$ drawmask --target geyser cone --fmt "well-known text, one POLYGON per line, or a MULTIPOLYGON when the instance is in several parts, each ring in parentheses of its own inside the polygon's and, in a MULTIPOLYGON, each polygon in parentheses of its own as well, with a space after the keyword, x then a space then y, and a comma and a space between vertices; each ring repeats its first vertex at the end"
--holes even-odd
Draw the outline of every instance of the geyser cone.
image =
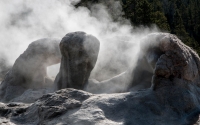
POLYGON ((39 89, 48 87, 52 85, 53 81, 49 78, 48 77, 46 71, 47 66, 48 66, 59 63, 61 58, 60 50, 59 49, 59 45, 60 39, 56 39, 44 38, 45 39, 40 39, 35 41, 31 43, 28 47, 16 60, 12 68, 6 75, 4 79, 0 85, 0 100, 9 101, 14 98, 22 94, 25 90, 30 89, 39 89))
POLYGON ((143 41, 146 45, 142 48, 144 52, 145 56, 145 57, 154 70, 153 73, 152 84, 152 88, 155 89, 155 90, 164 86, 179 86, 184 88, 190 84, 194 84, 198 86, 199 86, 199 74, 200 60, 197 54, 189 47, 182 43, 180 39, 179 39, 174 35, 166 33, 155 33, 147 36, 143 41))
POLYGON ((57 89, 70 88, 83 89, 85 85, 96 62, 99 51, 99 47, 100 43, 95 37, 91 35, 87 35, 86 33, 82 32, 74 32, 72 33, 68 33, 62 40, 60 44, 60 48, 62 56, 61 65, 60 70, 56 78, 55 82, 57 89))

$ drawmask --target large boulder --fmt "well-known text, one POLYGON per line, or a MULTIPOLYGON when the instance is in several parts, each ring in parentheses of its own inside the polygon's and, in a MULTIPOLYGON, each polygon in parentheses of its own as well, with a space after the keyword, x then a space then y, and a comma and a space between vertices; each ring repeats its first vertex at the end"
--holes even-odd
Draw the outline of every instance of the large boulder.
POLYGON ((59 63, 61 59, 61 56, 59 48, 59 44, 60 40, 59 39, 55 39, 43 38, 45 39, 40 39, 35 41, 31 43, 28 47, 16 60, 12 68, 6 75, 4 79, 0 85, 0 100, 3 101, 9 101, 14 98, 22 94, 25 90, 30 89, 35 89, 44 88, 49 86, 53 84, 53 82, 49 77, 48 79, 46 68, 51 65, 59 63))
POLYGON ((97 38, 91 35, 89 35, 84 32, 73 32, 65 35, 62 39, 60 43, 60 49, 62 56, 60 70, 55 80, 55 84, 56 90, 62 89, 65 88, 70 88, 83 89, 87 82, 91 72, 96 63, 99 51, 100 43, 97 38))

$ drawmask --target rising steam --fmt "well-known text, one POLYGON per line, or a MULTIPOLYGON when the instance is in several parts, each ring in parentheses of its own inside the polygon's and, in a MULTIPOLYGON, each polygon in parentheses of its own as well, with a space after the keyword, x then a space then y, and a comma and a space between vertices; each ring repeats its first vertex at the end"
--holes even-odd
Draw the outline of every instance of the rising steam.
MULTIPOLYGON (((6 0, 4 1, 0 1, 0 44, 1 48, 0 51, 0 55, 4 55, 8 60, 8 64, 12 65, 16 59, 28 46, 31 42, 37 39, 48 37, 62 38, 66 34, 70 32, 79 31, 83 31, 89 34, 91 34, 97 37, 101 43, 100 51, 96 65, 90 76, 92 79, 96 79, 99 81, 105 80, 121 73, 127 69, 130 65, 134 66, 137 61, 138 57, 139 47, 139 40, 143 37, 149 33, 157 31, 157 28, 133 28, 130 24, 128 20, 122 18, 121 6, 119 1, 111 1, 110 5, 113 5, 111 10, 102 4, 91 5, 89 9, 85 7, 79 7, 77 8, 73 6, 80 1, 78 0, 10 0, 6 0), (119 13, 111 16, 110 11, 119 13)), ((59 65, 55 65, 48 69, 51 76, 55 76, 57 74, 59 65)))

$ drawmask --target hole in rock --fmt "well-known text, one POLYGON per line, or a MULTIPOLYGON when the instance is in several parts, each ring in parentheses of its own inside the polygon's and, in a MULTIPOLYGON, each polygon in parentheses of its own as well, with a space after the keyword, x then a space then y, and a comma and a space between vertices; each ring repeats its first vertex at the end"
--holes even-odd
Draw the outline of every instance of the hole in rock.
POLYGON ((136 67, 133 69, 132 74, 132 78, 130 90, 133 91, 133 90, 146 89, 151 87, 152 85, 152 78, 154 74, 154 71, 156 67, 158 61, 162 54, 163 56, 164 52, 157 47, 151 47, 153 48, 148 48, 148 49, 144 55, 140 58, 138 59, 136 67))
POLYGON ((53 80, 54 80, 59 71, 60 65, 60 63, 53 65, 47 67, 47 76, 53 80))

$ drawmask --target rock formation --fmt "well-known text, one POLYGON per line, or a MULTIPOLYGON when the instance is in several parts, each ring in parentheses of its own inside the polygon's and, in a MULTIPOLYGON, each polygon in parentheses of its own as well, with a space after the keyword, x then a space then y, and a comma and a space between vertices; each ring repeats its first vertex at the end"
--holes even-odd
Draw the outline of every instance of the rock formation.
MULTIPOLYGON (((107 94, 93 94, 80 90, 69 88, 59 90, 53 93, 47 94, 40 98, 33 104, 25 104, 12 102, 7 104, 0 103, 0 124, 35 125, 35 124, 52 125, 58 124, 81 125, 150 125, 148 124, 157 125, 195 125, 199 124, 200 104, 200 100, 199 95, 200 91, 199 84, 199 68, 200 61, 199 57, 192 49, 185 45, 175 36, 171 34, 159 33, 149 35, 141 41, 141 57, 143 57, 145 63, 140 63, 149 66, 147 70, 149 73, 149 69, 153 69, 152 76, 151 75, 152 80, 148 84, 149 88, 143 87, 143 89, 135 91, 123 93, 107 94)), ((121 76, 125 76, 126 72, 112 79, 117 82, 121 76)), ((141 82, 135 83, 131 79, 130 85, 137 86, 141 82)), ((141 70, 145 73, 145 65, 141 70)), ((150 76, 148 75, 144 75, 143 79, 150 76)), ((131 70, 129 74, 133 75, 133 70, 131 70)), ((147 85, 147 81, 141 84, 147 85)))
POLYGON ((83 32, 72 32, 74 33, 69 33, 65 35, 62 39, 60 43, 60 49, 62 56, 60 70, 57 76, 55 81, 55 85, 57 90, 65 88, 70 88, 83 89, 85 86, 87 82, 90 75, 90 73, 95 65, 98 56, 100 43, 97 38, 91 35, 89 35, 83 32))
POLYGON ((12 68, 6 75, 4 79, 0 85, 0 99, 3 101, 8 101, 22 94, 25 90, 29 89, 33 89, 44 88, 48 86, 54 82, 47 77, 46 70, 47 66, 48 66, 59 63, 61 58, 61 56, 59 48, 59 44, 60 40, 58 39, 50 39, 46 38, 44 39, 40 39, 31 43, 28 47, 24 52, 24 53, 19 56, 16 60, 12 68))
MULTIPOLYGON (((107 94, 94 95, 80 90, 71 89, 67 89, 63 89, 56 92, 45 95, 37 101, 31 105, 18 103, 2 104, 0 105, 1 117, 0 124, 4 124, 31 125, 41 124, 46 125, 65 124, 74 125, 135 125, 147 125, 151 124, 156 125, 193 125, 198 119, 198 115, 200 112, 198 105, 192 105, 195 103, 191 100, 186 99, 191 99, 192 95, 177 88, 175 90, 177 91, 175 95, 171 94, 167 95, 158 91, 154 91, 151 89, 142 90, 135 92, 129 93, 107 94), (161 96, 164 98, 157 98, 161 96), (191 106, 190 108, 187 106, 191 106)), ((175 92, 173 88, 166 90, 170 92, 170 91, 175 92)))
POLYGON ((93 93, 102 93, 125 92, 131 90, 137 90, 141 89, 150 88, 151 86, 155 89, 161 85, 163 79, 165 83, 167 82, 169 83, 165 85, 175 84, 176 81, 178 85, 180 80, 183 82, 185 79, 189 83, 197 83, 198 87, 199 75, 198 77, 199 58, 197 54, 190 48, 184 44, 174 35, 166 33, 154 33, 149 35, 141 40, 141 49, 140 56, 135 67, 131 67, 126 71, 114 77, 104 81, 100 82, 91 79, 86 89, 87 90, 93 93), (109 90, 104 88, 116 85, 109 90), (173 82, 172 84, 171 79, 173 82))

